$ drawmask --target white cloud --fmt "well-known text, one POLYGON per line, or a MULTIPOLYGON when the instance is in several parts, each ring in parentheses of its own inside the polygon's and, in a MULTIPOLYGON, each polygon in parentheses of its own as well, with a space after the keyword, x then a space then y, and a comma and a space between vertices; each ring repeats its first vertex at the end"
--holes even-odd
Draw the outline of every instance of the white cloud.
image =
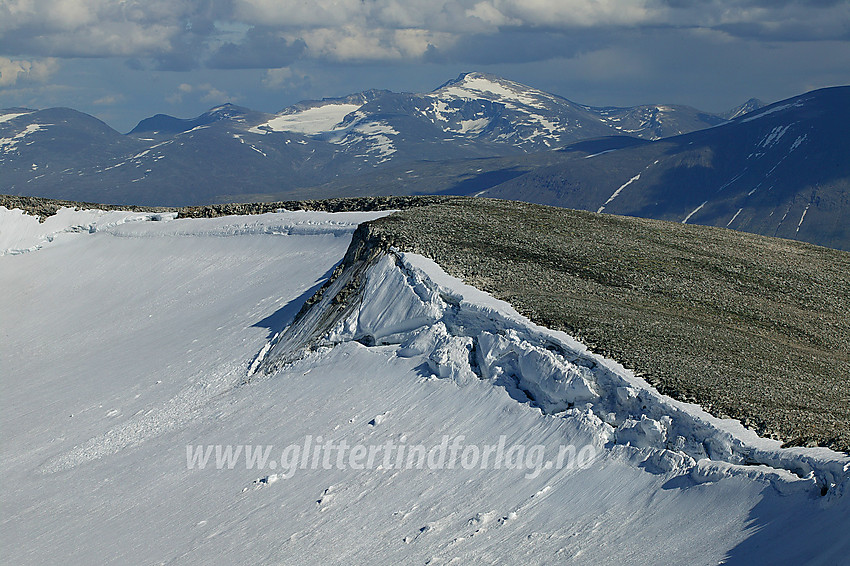
POLYGON ((0 56, 0 86, 4 87, 15 85, 19 78, 25 79, 37 82, 43 82, 53 73, 58 69, 58 63, 55 59, 51 58, 40 60, 14 60, 0 56))
POLYGON ((492 0, 490 3, 494 9, 514 21, 520 21, 527 25, 553 27, 553 26, 588 27, 600 25, 631 25, 653 21, 659 21, 662 12, 649 6, 650 2, 646 0, 492 0))
POLYGON ((121 102, 125 99, 124 95, 120 94, 113 94, 111 95, 107 95, 93 101, 92 104, 99 106, 107 106, 114 105, 121 102))
POLYGON ((229 95, 225 92, 216 88, 209 84, 200 85, 199 90, 205 93, 200 98, 201 101, 213 103, 231 102, 236 100, 236 98, 229 95))
POLYGON ((198 10, 196 0, 133 0, 118 2, 111 0, 4 0, 0 5, 0 51, 52 55, 59 57, 104 57, 151 56, 169 52, 177 47, 176 39, 184 33, 186 24, 198 10))
POLYGON ((247 23, 258 25, 273 25, 291 28, 327 28, 351 26, 394 29, 421 28, 433 31, 454 32, 481 30, 482 24, 493 29, 503 26, 544 25, 584 26, 638 23, 661 18, 666 10, 651 0, 372 0, 367 2, 360 0, 314 0, 310 3, 299 0, 234 0, 234 16, 247 23))
POLYGON ((231 95, 209 83, 194 85, 187 83, 181 83, 175 92, 165 99, 172 104, 178 104, 182 102, 185 95, 192 93, 197 95, 198 100, 205 102, 214 103, 233 102, 239 99, 238 97, 231 95))
POLYGON ((286 86, 290 81, 294 75, 294 73, 291 68, 287 67, 281 67, 283 68, 267 69, 265 76, 262 80, 263 85, 269 88, 281 88, 286 86))
POLYGON ((301 38, 306 43, 308 55, 313 57, 338 61, 370 61, 415 59, 424 55, 430 45, 449 47, 457 40, 453 34, 428 31, 423 29, 365 29, 349 25, 341 28, 320 28, 305 30, 301 33, 301 38))

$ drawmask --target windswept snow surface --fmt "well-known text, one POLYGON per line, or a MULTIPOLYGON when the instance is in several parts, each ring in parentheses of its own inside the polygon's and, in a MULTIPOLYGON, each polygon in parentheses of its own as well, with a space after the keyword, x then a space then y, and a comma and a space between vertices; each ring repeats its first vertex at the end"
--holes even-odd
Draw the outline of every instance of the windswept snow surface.
POLYGON ((331 131, 337 128, 348 114, 357 110, 361 106, 357 104, 334 103, 318 106, 294 112, 282 113, 264 124, 251 128, 249 132, 263 134, 269 131, 286 131, 314 135, 331 131))
POLYGON ((37 217, 26 214, 19 209, 10 210, 0 205, 0 255, 13 255, 36 250, 58 238, 63 239, 69 234, 85 232, 92 233, 130 222, 162 220, 175 218, 176 213, 136 213, 121 211, 84 210, 78 211, 68 207, 61 208, 57 213, 40 222, 37 217))
MULTIPOLYGON (((592 356, 568 336, 531 325, 508 306, 446 276, 434 263, 413 255, 387 256, 369 270, 359 308, 336 326, 326 345, 304 352, 272 373, 247 374, 260 352, 275 353, 271 345, 344 254, 356 223, 384 213, 293 213, 206 219, 114 220, 94 230, 61 230, 92 223, 91 212, 69 212, 49 230, 64 235, 26 253, 0 256, 0 386, 2 502, 0 533, 4 562, 12 564, 243 563, 470 563, 547 564, 559 562, 635 564, 838 563, 848 555, 847 457, 819 449, 782 450, 729 422, 715 420, 694 407, 667 401, 615 363, 592 356), (435 465, 409 468, 386 456, 397 445, 429 447, 435 465), (465 459, 501 443, 512 456, 471 467, 465 459), (371 466, 339 457, 341 443, 376 451, 371 466), (296 465, 292 450, 309 442, 338 447, 296 465), (574 465, 545 466, 569 445, 587 457, 574 465), (774 467, 730 462, 748 447, 759 462, 775 455, 774 467), (216 467, 216 447, 241 450, 231 466, 216 467), (246 449, 271 446, 262 467, 253 450, 249 468, 246 449), (201 469, 196 448, 211 447, 211 459, 201 469), (659 447, 662 438, 675 442, 683 435, 680 449, 659 447), (831 483, 822 497, 817 481, 831 483), (602 405, 614 414, 600 419, 602 405), (693 462, 701 447, 708 457, 693 462), (448 455, 457 442, 457 459, 448 455)), ((15 211, 0 210, 4 237, 19 248, 42 236, 15 211)))

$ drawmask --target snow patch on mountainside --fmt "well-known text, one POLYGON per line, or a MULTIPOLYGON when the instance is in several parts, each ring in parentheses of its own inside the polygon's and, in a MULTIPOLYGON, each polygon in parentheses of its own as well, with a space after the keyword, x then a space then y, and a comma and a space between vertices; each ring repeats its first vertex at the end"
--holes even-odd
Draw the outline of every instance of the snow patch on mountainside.
POLYGON ((34 112, 10 112, 12 113, 0 114, 0 123, 6 122, 21 116, 28 115, 34 112))
POLYGON ((280 114, 263 124, 250 128, 249 132, 257 134, 264 134, 270 132, 295 132, 310 135, 316 135, 337 129, 347 115, 357 110, 361 105, 357 104, 331 103, 302 110, 290 111, 280 114))
POLYGON ((372 158, 378 164, 388 161, 397 150, 391 136, 396 136, 400 133, 385 121, 358 120, 345 128, 344 134, 330 138, 329 141, 345 146, 353 146, 363 151, 362 157, 372 158))
POLYGON ((13 136, 9 138, 0 138, 0 152, 5 153, 9 153, 15 150, 21 142, 31 134, 45 129, 52 124, 28 124, 24 129, 13 136))
POLYGON ((749 113, 740 122, 749 122, 774 113, 780 112, 792 108, 799 108, 805 106, 806 99, 801 98, 791 102, 777 105, 762 111, 749 113))
POLYGON ((608 204, 618 197, 621 192, 632 183, 640 179, 641 173, 638 174, 629 179, 629 180, 618 188, 597 210, 597 213, 602 213, 608 204))

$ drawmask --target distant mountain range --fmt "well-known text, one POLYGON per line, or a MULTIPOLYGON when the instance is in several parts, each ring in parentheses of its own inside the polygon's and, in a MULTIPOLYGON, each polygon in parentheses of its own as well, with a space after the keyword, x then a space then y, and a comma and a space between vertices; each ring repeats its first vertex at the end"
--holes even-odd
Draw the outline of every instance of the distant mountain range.
POLYGON ((724 118, 684 106, 656 105, 627 108, 593 108, 501 78, 479 73, 466 73, 429 93, 417 94, 372 90, 345 97, 302 102, 271 115, 226 103, 192 119, 180 119, 161 114, 141 121, 129 134, 122 135, 91 116, 61 107, 47 110, 11 109, 0 111, 0 192, 103 202, 160 205, 198 204, 270 193, 294 193, 327 182, 407 162, 519 155, 561 148, 580 139, 624 134, 645 139, 655 139, 724 123, 724 118))
POLYGON ((463 194, 524 201, 585 210, 731 228, 764 235, 795 239, 850 251, 850 119, 850 87, 834 87, 815 91, 748 112, 723 125, 654 141, 620 136, 583 140, 556 151, 498 158, 412 164, 374 172, 367 178, 336 180, 314 190, 322 195, 357 194, 398 194, 400 188, 410 193, 463 194))
POLYGON ((654 105, 623 108, 586 106, 495 76, 468 72, 428 93, 417 94, 372 90, 344 97, 302 102, 271 115, 226 103, 190 120, 160 114, 141 121, 129 134, 120 134, 92 116, 69 109, 34 110, 15 108, 0 111, 0 193, 111 203, 176 206, 231 201, 268 200, 363 195, 458 194, 488 196, 589 210, 719 226, 850 249, 850 139, 850 86, 822 89, 767 106, 754 98, 722 115, 704 113, 686 106, 654 105))
POLYGON ((850 87, 836 87, 816 91, 781 102, 744 115, 723 126, 603 153, 593 148, 591 154, 580 142, 567 150, 576 154, 570 161, 536 169, 483 192, 482 196, 505 198, 610 213, 724 227, 771 236, 797 239, 850 251, 850 109, 850 87))

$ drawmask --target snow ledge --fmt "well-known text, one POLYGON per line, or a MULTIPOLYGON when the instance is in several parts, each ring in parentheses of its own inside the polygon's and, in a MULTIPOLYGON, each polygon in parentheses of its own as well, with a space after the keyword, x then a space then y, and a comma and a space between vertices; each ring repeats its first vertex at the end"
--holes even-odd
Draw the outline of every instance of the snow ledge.
POLYGON ((625 447, 648 472, 687 476, 697 484, 735 476, 771 483, 780 493, 803 491, 816 495, 843 496, 850 484, 850 457, 826 448, 782 448, 779 441, 762 438, 736 420, 715 418, 697 405, 677 401, 658 392, 642 379, 616 362, 593 353, 568 334, 536 325, 507 304, 446 274, 434 261, 419 255, 393 251, 364 254, 359 260, 343 262, 345 267, 287 329, 275 336, 252 363, 249 376, 261 368, 269 374, 298 356, 305 348, 330 346, 354 340, 368 346, 396 345, 398 357, 421 357, 435 378, 450 379, 462 387, 472 380, 484 379, 506 390, 516 401, 530 404, 546 414, 590 422, 600 445, 625 447))

